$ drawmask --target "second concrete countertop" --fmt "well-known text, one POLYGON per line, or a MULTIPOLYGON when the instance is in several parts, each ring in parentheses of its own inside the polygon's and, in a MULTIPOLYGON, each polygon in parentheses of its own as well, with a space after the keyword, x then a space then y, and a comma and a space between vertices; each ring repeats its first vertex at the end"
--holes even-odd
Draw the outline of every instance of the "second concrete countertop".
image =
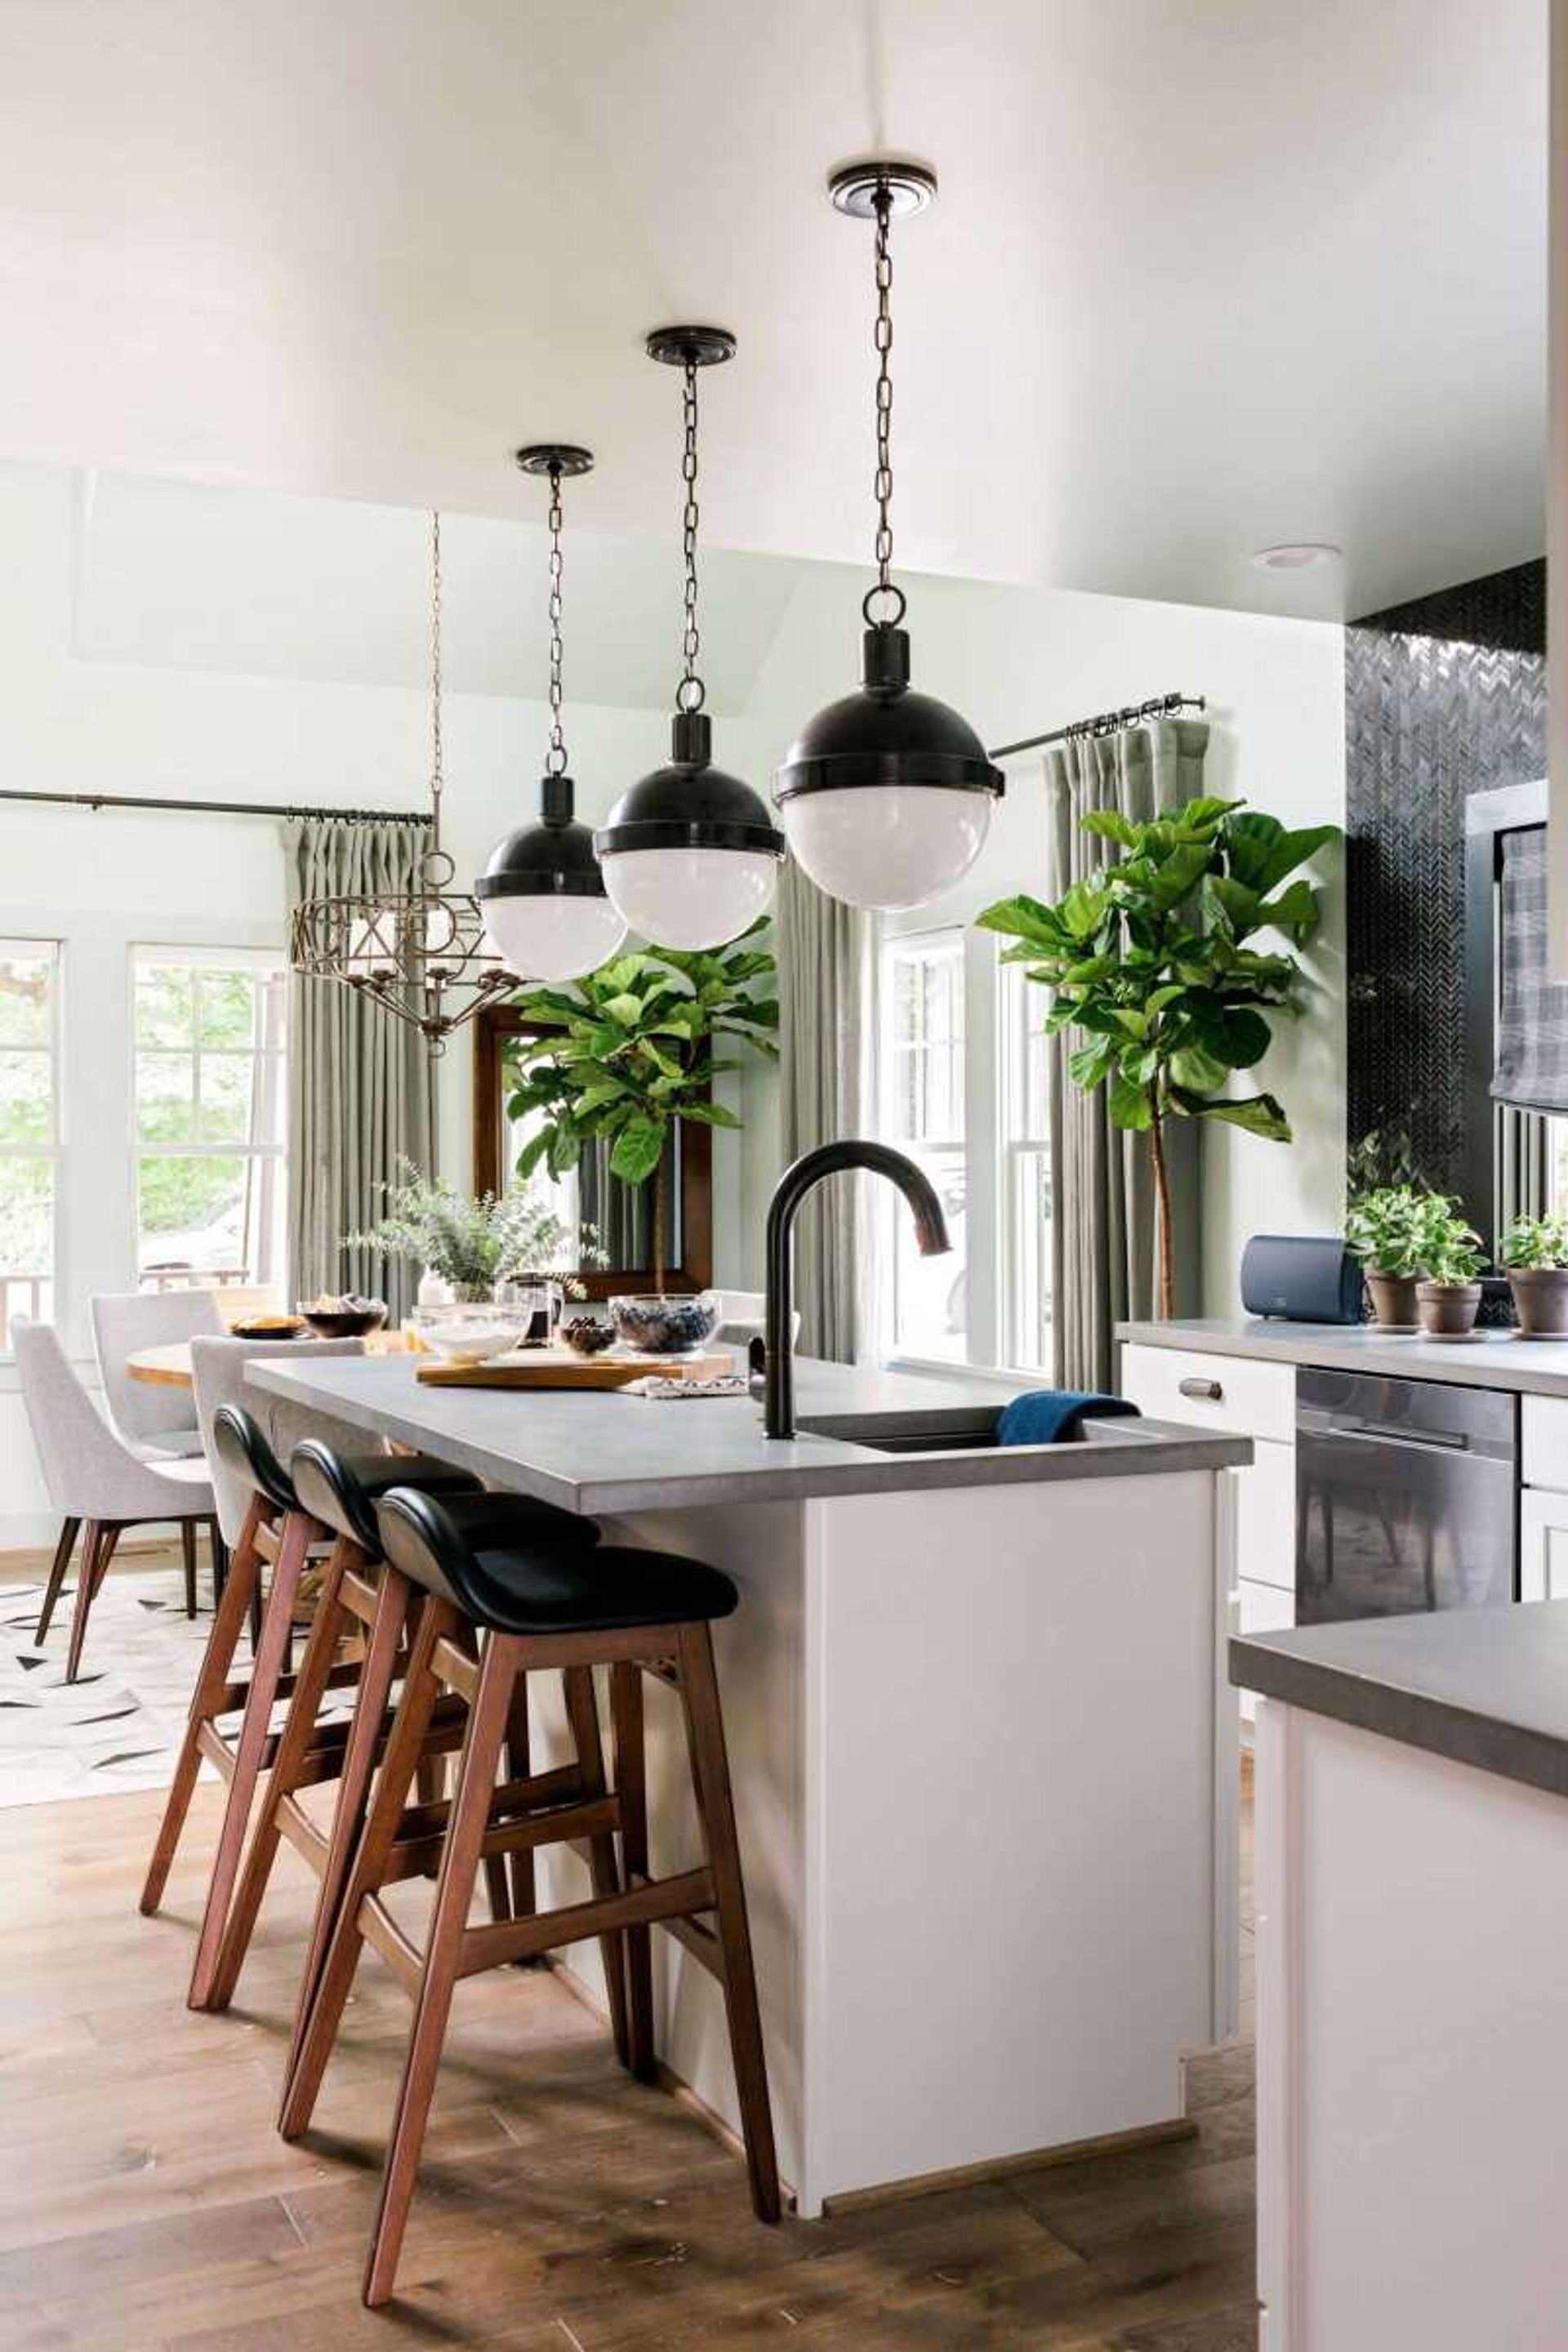
POLYGON ((1558 1795, 1568 1795, 1568 1600, 1376 1619, 1234 1638, 1230 1645, 1230 1678, 1243 1688, 1558 1795))
POLYGON ((1469 1342, 1446 1343, 1419 1336, 1383 1332, 1372 1326, 1314 1325, 1271 1319, 1235 1318, 1128 1322, 1116 1326, 1117 1339, 1131 1344, 1192 1352, 1277 1360, 1353 1372, 1436 1381, 1548 1396, 1568 1396, 1568 1340, 1523 1341, 1506 1331, 1485 1330, 1469 1342))

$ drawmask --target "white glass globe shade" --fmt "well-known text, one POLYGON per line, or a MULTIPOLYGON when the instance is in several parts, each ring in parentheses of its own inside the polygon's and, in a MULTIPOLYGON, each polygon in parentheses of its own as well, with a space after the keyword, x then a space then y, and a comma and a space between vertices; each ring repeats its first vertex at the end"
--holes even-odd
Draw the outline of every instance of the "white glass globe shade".
POLYGON ((891 911, 921 907, 960 880, 975 860, 986 838, 994 803, 992 793, 939 786, 869 784, 799 793, 784 799, 780 816, 791 850, 811 879, 826 894, 860 909, 891 911))
POLYGON ((584 977, 615 956, 626 938, 626 924, 608 899, 598 895, 532 893, 489 897, 483 901, 486 929, 503 964, 525 981, 556 983, 584 977))
POLYGON ((652 944, 690 950, 710 949, 729 942, 746 930, 771 906, 776 883, 778 859, 764 851, 684 847, 630 850, 602 855, 601 866, 608 896, 633 932, 652 944))

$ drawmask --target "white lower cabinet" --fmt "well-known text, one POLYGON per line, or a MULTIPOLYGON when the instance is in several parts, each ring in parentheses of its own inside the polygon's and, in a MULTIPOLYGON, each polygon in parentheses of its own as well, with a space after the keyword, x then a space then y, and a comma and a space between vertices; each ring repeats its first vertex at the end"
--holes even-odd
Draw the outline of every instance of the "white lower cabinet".
POLYGON ((1524 1601, 1568 1598, 1568 1493, 1526 1487, 1521 1496, 1520 1597, 1524 1601))
MULTIPOLYGON (((1207 1429, 1217 1426, 1251 1437, 1255 1444, 1253 1465, 1232 1473, 1237 1500, 1236 1543, 1240 1630, 1244 1633, 1290 1628, 1293 1624, 1296 1559, 1296 1459, 1294 1439, 1295 1369, 1288 1364, 1127 1343, 1121 1350, 1121 1392, 1149 1417, 1207 1429)), ((1240 1697, 1243 1719, 1251 1721, 1255 1701, 1245 1691, 1240 1697)))

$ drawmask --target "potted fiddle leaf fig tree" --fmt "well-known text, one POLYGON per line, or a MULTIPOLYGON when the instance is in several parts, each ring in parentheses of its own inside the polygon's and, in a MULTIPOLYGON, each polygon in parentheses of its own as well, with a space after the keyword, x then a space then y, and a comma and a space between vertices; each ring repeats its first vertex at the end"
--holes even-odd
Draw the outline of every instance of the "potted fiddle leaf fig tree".
POLYGON ((734 1129, 742 1124, 733 1110, 711 1098, 712 1079, 741 1066, 741 1057, 716 1051, 726 1039, 748 1052, 777 1059, 776 964, 771 952, 751 943, 765 919, 724 949, 697 952, 650 947, 626 953, 571 985, 524 990, 514 1001, 523 1015, 542 1024, 541 1033, 518 1038, 510 1057, 519 1076, 506 1106, 512 1119, 533 1124, 517 1164, 520 1179, 542 1167, 557 1178, 576 1163, 586 1143, 609 1140, 608 1171, 633 1187, 651 1183, 652 1268, 656 1297, 613 1299, 610 1306, 622 1338, 646 1350, 667 1354, 703 1343, 717 1319, 716 1308, 703 1328, 696 1302, 666 1298, 668 1143, 680 1122, 734 1129))
POLYGON ((1531 1339, 1568 1338, 1568 1215, 1550 1214, 1540 1217, 1521 1216, 1514 1219, 1499 1244, 1499 1259, 1509 1278, 1516 1312, 1519 1336, 1531 1339))
POLYGON ((1049 905, 1022 895, 1000 901, 979 917, 979 926, 1016 940, 1004 955, 1052 992, 1047 1034, 1070 1026, 1081 1039, 1067 1061, 1070 1080, 1084 1092, 1104 1088, 1114 1126, 1147 1136, 1157 1202, 1160 1313, 1173 1313, 1173 1275, 1166 1127, 1173 1118, 1224 1121, 1268 1140, 1289 1142, 1292 1135, 1284 1109, 1272 1094, 1234 1095, 1230 1081, 1260 1062, 1270 1045, 1272 1021, 1297 1013, 1302 967, 1291 951, 1309 943, 1321 920, 1321 894, 1306 878, 1286 879, 1339 834, 1332 824, 1296 830, 1239 802, 1202 797, 1142 824, 1112 811, 1090 811, 1079 823, 1121 853, 1049 905), (1284 944, 1259 945, 1260 935, 1271 932, 1284 944))
POLYGON ((1483 1296, 1479 1276, 1484 1259, 1479 1235, 1465 1222, 1455 1202, 1443 1195, 1430 1194, 1426 1200, 1424 1254, 1427 1275, 1415 1286, 1420 1328, 1427 1337, 1454 1339, 1471 1336, 1483 1296))

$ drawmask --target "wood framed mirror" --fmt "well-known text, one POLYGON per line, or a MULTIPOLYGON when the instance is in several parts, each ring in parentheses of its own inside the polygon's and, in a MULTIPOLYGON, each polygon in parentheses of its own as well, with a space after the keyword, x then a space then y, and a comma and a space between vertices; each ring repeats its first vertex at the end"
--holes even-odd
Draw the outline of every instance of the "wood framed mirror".
MULTIPOLYGON (((649 1292, 655 1287, 651 1242, 653 1185, 628 1186, 609 1173, 607 1142, 591 1148, 567 1180, 534 1179, 554 1195, 558 1212, 570 1225, 594 1225, 609 1255, 605 1264, 580 1268, 578 1276, 591 1299, 623 1292, 649 1292)), ((507 1106, 516 1076, 511 1049, 521 1037, 548 1034, 548 1025, 528 1019, 512 1004, 483 1006, 473 1025, 473 1192, 502 1194, 516 1183, 515 1163, 529 1129, 510 1117, 507 1106)), ((709 1287, 712 1276, 711 1130, 698 1120, 675 1126, 667 1156, 666 1290, 689 1294, 709 1287)))

